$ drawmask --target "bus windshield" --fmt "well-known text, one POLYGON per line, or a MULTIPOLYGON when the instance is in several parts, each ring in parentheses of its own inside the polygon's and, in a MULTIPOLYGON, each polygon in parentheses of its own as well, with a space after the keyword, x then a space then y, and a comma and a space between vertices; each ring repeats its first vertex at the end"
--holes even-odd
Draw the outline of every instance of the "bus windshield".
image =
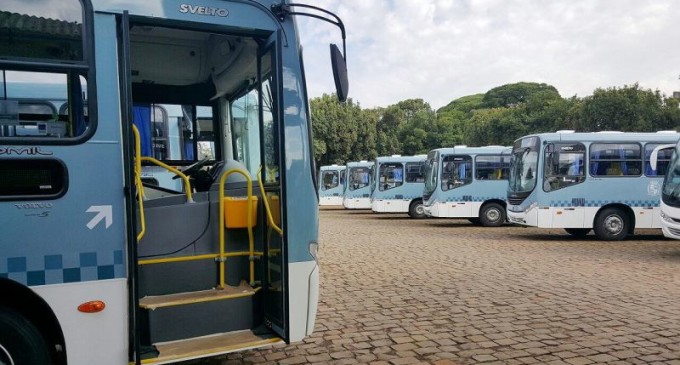
POLYGON ((348 180, 349 178, 348 184, 350 190, 356 190, 368 186, 370 182, 370 172, 371 172, 369 167, 354 167, 349 169, 348 180))
POLYGON ((676 207, 680 207, 680 142, 676 147, 675 152, 672 159, 663 185, 662 198, 664 202, 668 205, 676 207))
POLYGON ((514 148, 511 160, 511 164, 509 180, 509 187, 510 191, 524 193, 530 192, 535 188, 537 179, 538 153, 536 146, 525 146, 523 140, 519 148, 514 148))
POLYGON ((425 182, 424 195, 427 196, 431 195, 435 190, 437 185, 438 177, 438 154, 435 152, 433 152, 428 155, 426 164, 425 165, 425 182))

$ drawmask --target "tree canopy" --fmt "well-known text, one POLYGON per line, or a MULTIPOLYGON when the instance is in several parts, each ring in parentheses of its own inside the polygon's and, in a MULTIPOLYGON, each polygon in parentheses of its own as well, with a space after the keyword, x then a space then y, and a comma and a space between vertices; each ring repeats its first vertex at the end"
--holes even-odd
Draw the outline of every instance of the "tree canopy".
POLYGON ((554 86, 542 83, 521 82, 496 87, 483 94, 468 95, 454 100, 445 106, 435 111, 422 99, 408 99, 383 108, 363 109, 351 99, 344 103, 338 102, 334 95, 325 95, 311 100, 314 154, 317 166, 369 159, 384 155, 398 154, 407 155, 422 154, 436 148, 465 144, 471 146, 496 145, 511 145, 514 140, 527 134, 569 129, 584 131, 616 130, 626 132, 648 132, 677 129, 680 125, 679 101, 652 90, 642 89, 638 84, 595 90, 591 96, 563 98, 554 86))

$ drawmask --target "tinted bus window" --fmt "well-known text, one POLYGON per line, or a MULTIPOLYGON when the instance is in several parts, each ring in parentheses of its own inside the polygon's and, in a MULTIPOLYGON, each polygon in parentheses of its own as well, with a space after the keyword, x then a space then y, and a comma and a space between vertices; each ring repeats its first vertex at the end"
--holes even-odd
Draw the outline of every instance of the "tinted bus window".
POLYGON ((590 147, 590 171, 592 176, 641 176, 642 164, 641 146, 636 143, 593 143, 590 147))

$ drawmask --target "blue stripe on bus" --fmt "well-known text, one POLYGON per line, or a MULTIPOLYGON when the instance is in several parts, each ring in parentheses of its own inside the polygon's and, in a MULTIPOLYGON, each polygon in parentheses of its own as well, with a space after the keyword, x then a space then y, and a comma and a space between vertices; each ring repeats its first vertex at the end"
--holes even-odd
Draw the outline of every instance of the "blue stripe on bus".
POLYGON ((5 260, 0 261, 0 278, 7 278, 29 286, 66 283, 122 278, 125 277, 125 270, 122 249, 108 253, 87 252, 65 255, 46 255, 39 259, 23 257, 10 257, 5 260))
MULTIPOLYGON (((585 207, 598 207, 603 206, 608 204, 617 203, 622 204, 633 207, 659 207, 660 205, 659 200, 625 200, 621 201, 597 200, 593 200, 589 201, 585 201, 585 207)), ((558 201, 550 201, 550 207, 569 207, 584 206, 582 205, 574 204, 573 201, 558 200, 558 201)))

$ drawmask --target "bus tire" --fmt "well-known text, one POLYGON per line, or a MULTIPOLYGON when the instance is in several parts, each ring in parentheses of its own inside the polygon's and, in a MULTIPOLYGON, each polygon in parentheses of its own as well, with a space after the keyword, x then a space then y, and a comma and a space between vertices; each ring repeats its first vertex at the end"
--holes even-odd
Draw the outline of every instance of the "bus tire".
POLYGON ((584 237, 592 230, 589 228, 565 228, 564 230, 569 234, 575 237, 584 237))
POLYGON ((594 232, 599 239, 609 241, 616 241, 624 239, 627 235, 629 230, 629 217, 623 210, 616 208, 605 208, 596 215, 594 226, 594 232))
POLYGON ((482 226, 489 227, 496 227, 501 226, 505 222, 506 218, 506 213, 504 207, 497 203, 489 203, 484 205, 481 209, 479 218, 482 226))
POLYGON ((419 199, 412 201, 409 207, 409 211, 408 213, 411 218, 417 219, 421 219, 426 217, 426 215, 424 209, 423 201, 420 199, 419 199))
POLYGON ((47 365, 51 364, 49 349, 45 340, 38 329, 28 320, 20 314, 8 308, 0 307, 0 363, 4 364, 27 365, 47 365))

